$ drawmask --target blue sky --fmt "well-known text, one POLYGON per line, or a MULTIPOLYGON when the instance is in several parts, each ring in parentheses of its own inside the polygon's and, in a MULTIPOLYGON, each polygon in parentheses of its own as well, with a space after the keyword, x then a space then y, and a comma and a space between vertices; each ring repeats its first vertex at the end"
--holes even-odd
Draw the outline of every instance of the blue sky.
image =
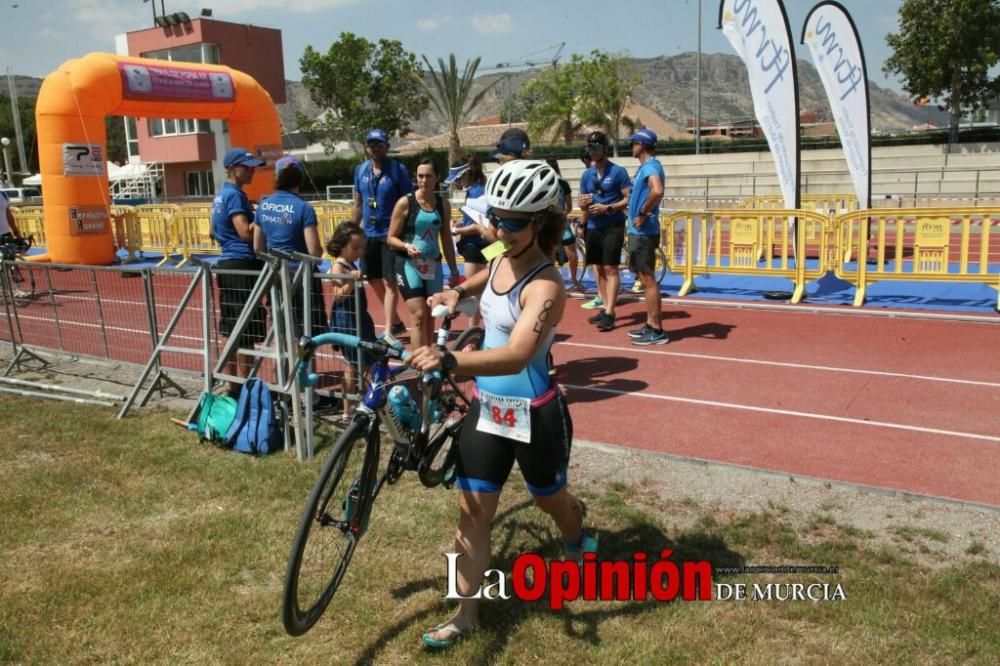
MULTIPOLYGON (((617 2, 582 0, 557 2, 540 0, 507 0, 503 2, 440 0, 379 0, 164 0, 167 12, 185 11, 197 17, 202 7, 212 7, 216 19, 279 28, 283 33, 286 79, 300 79, 298 60, 307 44, 324 52, 341 31, 350 31, 370 39, 385 37, 400 40, 408 51, 434 59, 454 52, 460 61, 482 55, 481 69, 501 63, 545 57, 537 52, 565 41, 564 56, 596 49, 629 53, 636 57, 670 56, 697 49, 697 0, 624 0, 617 2), (610 7, 619 11, 608 16, 610 7)), ((139 0, 0 0, 0 72, 10 66, 15 73, 43 77, 64 61, 92 51, 114 51, 114 34, 151 26, 151 6, 139 0)), ((889 54, 884 35, 897 29, 898 0, 841 0, 859 27, 872 83, 899 90, 900 82, 884 77, 880 67, 889 54)), ((702 0, 702 48, 704 53, 733 53, 720 30, 716 29, 719 0, 702 0)), ((797 43, 803 21, 816 0, 784 0, 800 58, 809 59, 807 49, 797 43)))

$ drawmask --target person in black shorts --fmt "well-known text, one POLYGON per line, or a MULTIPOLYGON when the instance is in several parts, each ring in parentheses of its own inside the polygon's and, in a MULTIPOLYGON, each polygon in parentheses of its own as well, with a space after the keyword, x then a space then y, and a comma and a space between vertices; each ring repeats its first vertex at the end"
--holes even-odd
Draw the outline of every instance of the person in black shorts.
POLYGON ((565 219, 557 173, 542 161, 516 160, 504 164, 491 175, 486 190, 491 222, 505 247, 504 255, 491 261, 490 267, 459 286, 429 298, 429 305, 445 304, 453 311, 461 296, 479 296, 485 331, 482 350, 442 352, 431 346, 416 349, 407 362, 417 370, 454 372, 475 376, 476 394, 459 434, 456 476, 460 494, 460 515, 455 544, 458 592, 464 596, 454 617, 424 633, 423 642, 430 647, 447 648, 478 625, 479 602, 470 596, 481 584, 490 559, 491 528, 502 489, 516 461, 535 504, 552 518, 561 535, 566 558, 580 559, 597 548, 597 540, 583 529, 584 504, 568 490, 568 472, 572 438, 572 422, 564 398, 548 373, 547 357, 566 304, 566 292, 562 277, 547 258, 560 239, 565 219))
MULTIPOLYGON (((224 345, 232 334, 264 263, 255 256, 253 245, 253 228, 254 214, 249 200, 242 188, 253 180, 256 167, 263 166, 264 162, 244 148, 233 148, 225 154, 223 162, 227 175, 227 181, 213 200, 211 219, 213 236, 221 247, 221 257, 214 267, 223 272, 217 273, 220 309, 219 331, 224 345), (225 271, 251 271, 252 273, 226 273, 225 271)), ((257 305, 240 337, 239 348, 250 349, 265 338, 265 316, 263 306, 257 305)), ((235 358, 226 359, 225 371, 232 376, 247 377, 252 366, 252 358, 238 352, 235 358)), ((230 394, 239 394, 240 383, 230 382, 230 394)))
POLYGON ((580 205, 583 219, 582 224, 586 225, 586 264, 595 266, 598 282, 598 299, 603 310, 589 320, 601 331, 611 331, 615 324, 615 309, 619 286, 619 267, 625 236, 625 214, 632 185, 630 178, 624 168, 608 160, 609 139, 605 133, 596 130, 588 135, 586 145, 592 159, 592 165, 582 173, 580 184, 580 205))
POLYGON ((383 302, 387 332, 390 342, 394 342, 393 336, 404 334, 406 330, 397 312, 398 290, 395 284, 394 263, 393 253, 386 243, 393 208, 399 199, 414 190, 409 172, 403 164, 388 157, 389 138, 385 131, 378 129, 367 131, 365 146, 370 159, 356 166, 354 173, 352 222, 362 226, 366 235, 366 242, 361 261, 361 269, 377 298, 383 302))

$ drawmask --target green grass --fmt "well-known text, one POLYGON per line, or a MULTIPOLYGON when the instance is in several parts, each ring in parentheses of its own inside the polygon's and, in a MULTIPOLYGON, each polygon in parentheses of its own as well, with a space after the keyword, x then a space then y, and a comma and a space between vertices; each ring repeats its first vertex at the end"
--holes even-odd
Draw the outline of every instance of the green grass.
MULTIPOLYGON (((812 531, 793 529, 795 513, 780 504, 758 513, 725 512, 682 497, 664 503, 642 486, 597 479, 573 479, 599 535, 603 558, 673 549, 677 559, 707 559, 716 564, 838 564, 840 576, 727 576, 722 582, 826 582, 842 584, 848 599, 838 603, 572 603, 559 614, 538 603, 493 602, 483 606, 483 628, 442 658, 419 648, 422 630, 446 618, 444 552, 450 551, 457 513, 455 492, 422 489, 409 475, 383 493, 339 593, 318 626, 295 640, 281 629, 279 608, 285 562, 299 513, 321 461, 300 464, 285 454, 256 459, 204 446, 154 410, 118 423, 111 411, 6 398, 0 408, 0 663, 193 663, 258 664, 408 662, 524 664, 559 663, 766 663, 790 659, 815 663, 993 663, 1000 652, 1000 567, 977 560, 931 570, 910 560, 903 551, 821 514, 814 516, 812 531)), ((550 558, 559 555, 559 539, 548 519, 533 507, 520 482, 512 482, 503 497, 494 532, 494 567, 508 571, 516 554, 533 549, 550 558)))

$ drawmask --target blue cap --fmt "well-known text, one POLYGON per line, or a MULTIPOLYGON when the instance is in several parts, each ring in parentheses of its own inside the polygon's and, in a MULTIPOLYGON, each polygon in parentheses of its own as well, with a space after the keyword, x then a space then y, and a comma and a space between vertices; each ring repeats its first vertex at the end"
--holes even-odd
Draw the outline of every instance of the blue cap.
POLYGON ((305 169, 301 162, 294 156, 285 155, 276 160, 275 165, 275 174, 279 173, 289 167, 295 167, 305 176, 305 169))
POLYGON ((655 146, 658 139, 656 133, 649 129, 645 128, 641 128, 628 138, 629 143, 639 143, 651 146, 655 146))
POLYGON ((378 129, 373 129, 368 131, 365 141, 366 143, 373 142, 381 142, 388 143, 389 139, 385 131, 378 129))
POLYGON ((510 155, 518 158, 522 157, 524 151, 530 148, 530 139, 525 131, 519 128, 510 128, 503 133, 496 145, 496 150, 495 157, 502 155, 510 155))
POLYGON ((224 168, 230 168, 236 166, 240 166, 257 167, 264 166, 265 162, 246 149, 239 147, 235 147, 226 152, 223 161, 224 168))
POLYGON ((470 164, 464 163, 450 168, 447 176, 444 182, 445 184, 449 185, 461 178, 470 168, 470 164))

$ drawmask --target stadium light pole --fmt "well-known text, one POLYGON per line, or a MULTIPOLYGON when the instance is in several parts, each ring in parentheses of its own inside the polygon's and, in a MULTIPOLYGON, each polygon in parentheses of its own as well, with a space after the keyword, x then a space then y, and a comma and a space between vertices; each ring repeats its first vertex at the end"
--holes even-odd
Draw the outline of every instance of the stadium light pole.
POLYGON ((695 134, 696 154, 700 155, 701 151, 701 64, 702 46, 701 39, 702 35, 701 30, 701 17, 702 1, 698 0, 697 7, 697 48, 696 71, 696 123, 695 134))
POLYGON ((0 140, 0 145, 2 145, 2 150, 5 170, 4 179, 0 179, 0 185, 5 181, 8 186, 13 186, 13 181, 11 175, 12 171, 9 151, 9 147, 11 143, 10 139, 6 137, 2 137, 0 140))

